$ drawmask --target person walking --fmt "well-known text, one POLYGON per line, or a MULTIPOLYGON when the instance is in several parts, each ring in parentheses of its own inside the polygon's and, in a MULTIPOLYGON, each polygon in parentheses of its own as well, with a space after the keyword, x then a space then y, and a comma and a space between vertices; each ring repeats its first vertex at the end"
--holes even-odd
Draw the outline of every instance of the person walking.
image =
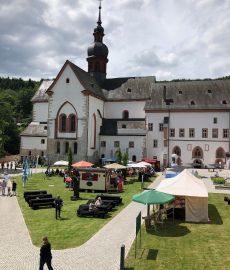
POLYGON ((51 263, 52 258, 51 249, 51 244, 49 242, 47 237, 45 236, 43 236, 42 239, 43 244, 40 250, 40 265, 39 270, 43 270, 44 264, 47 264, 47 266, 49 270, 53 270, 51 263))
POLYGON ((12 196, 16 196, 16 192, 17 184, 15 181, 13 181, 12 186, 12 196))
POLYGON ((8 184, 9 176, 7 172, 6 173, 4 177, 6 183, 6 187, 8 184))
POLYGON ((60 195, 58 195, 54 202, 56 211, 56 219, 58 219, 58 215, 60 219, 60 214, 61 208, 64 202, 61 198, 60 200, 60 195))
POLYGON ((5 196, 5 192, 6 184, 5 180, 3 180, 2 185, 2 196, 5 196))

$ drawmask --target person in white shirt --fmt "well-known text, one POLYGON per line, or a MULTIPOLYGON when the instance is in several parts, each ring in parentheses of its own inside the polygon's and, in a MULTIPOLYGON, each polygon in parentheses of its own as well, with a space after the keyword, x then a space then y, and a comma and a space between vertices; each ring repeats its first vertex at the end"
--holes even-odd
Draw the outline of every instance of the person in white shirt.
POLYGON ((9 178, 9 176, 6 172, 4 179, 5 179, 6 186, 7 186, 9 178))

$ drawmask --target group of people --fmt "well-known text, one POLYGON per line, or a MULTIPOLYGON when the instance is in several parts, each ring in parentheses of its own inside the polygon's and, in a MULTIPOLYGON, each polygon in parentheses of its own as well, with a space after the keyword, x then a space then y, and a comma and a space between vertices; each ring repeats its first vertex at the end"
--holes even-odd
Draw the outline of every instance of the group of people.
MULTIPOLYGON (((12 162, 7 162, 6 164, 7 172, 10 168, 12 171, 13 167, 13 162, 11 161, 12 162)), ((4 170, 5 164, 4 159, 1 164, 2 170, 4 170)))
POLYGON ((16 196, 16 190, 17 184, 14 180, 12 183, 12 191, 11 188, 8 184, 9 176, 7 172, 5 170, 4 175, 4 177, 2 181, 0 181, 0 194, 3 196, 16 196))
POLYGON ((98 206, 103 205, 103 203, 101 199, 101 197, 98 197, 97 201, 95 203, 95 199, 94 201, 93 199, 89 205, 89 211, 97 211, 98 210, 98 206))

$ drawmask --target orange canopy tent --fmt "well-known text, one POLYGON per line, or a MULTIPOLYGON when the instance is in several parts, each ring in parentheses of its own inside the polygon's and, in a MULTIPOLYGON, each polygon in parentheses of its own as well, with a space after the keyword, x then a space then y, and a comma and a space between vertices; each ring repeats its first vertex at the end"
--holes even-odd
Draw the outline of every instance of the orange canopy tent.
POLYGON ((94 165, 94 164, 84 161, 79 161, 81 162, 78 162, 74 164, 70 165, 73 167, 90 167, 94 165))

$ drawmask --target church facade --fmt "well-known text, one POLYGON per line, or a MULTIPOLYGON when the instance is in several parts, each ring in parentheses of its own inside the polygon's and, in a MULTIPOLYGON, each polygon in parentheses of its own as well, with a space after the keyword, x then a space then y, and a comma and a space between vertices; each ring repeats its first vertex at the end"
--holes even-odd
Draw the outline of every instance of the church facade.
POLYGON ((58 160, 67 160, 67 153, 70 146, 73 153, 73 162, 84 160, 97 164, 100 158, 116 157, 117 151, 119 147, 128 154, 130 160, 136 161, 142 158, 155 158, 161 161, 161 165, 170 166, 172 162, 182 165, 193 163, 199 163, 202 167, 211 163, 226 164, 230 150, 229 134, 230 118, 230 80, 224 80, 175 82, 157 83, 155 76, 141 77, 133 77, 106 79, 108 59, 108 47, 103 43, 104 31, 101 21, 101 7, 99 7, 99 16, 97 25, 94 29, 94 42, 88 46, 88 73, 68 60, 64 64, 57 76, 54 80, 44 80, 32 99, 33 105, 33 121, 21 135, 21 144, 20 153, 22 157, 29 156, 51 157, 51 164, 58 160), (171 157, 176 154, 176 160, 171 157))

